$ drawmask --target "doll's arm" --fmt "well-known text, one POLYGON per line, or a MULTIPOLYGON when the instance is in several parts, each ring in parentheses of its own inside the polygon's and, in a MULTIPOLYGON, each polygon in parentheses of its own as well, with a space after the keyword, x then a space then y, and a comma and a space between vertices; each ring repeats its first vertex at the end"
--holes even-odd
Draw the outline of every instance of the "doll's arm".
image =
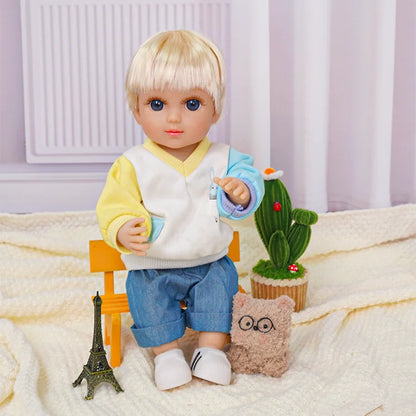
MULTIPOLYGON (((108 174, 106 183, 97 204, 96 211, 99 225, 101 233, 104 239, 109 245, 126 254, 131 252, 132 250, 124 245, 126 241, 123 234, 122 239, 124 243, 118 238, 118 234, 121 228, 126 225, 124 230, 128 229, 136 234, 146 238, 150 235, 151 229, 151 219, 149 214, 141 203, 141 193, 138 185, 134 168, 128 160, 123 155, 114 162, 108 174), (136 221, 132 227, 132 220, 136 221), (130 223, 129 226, 125 224, 130 223)), ((134 243, 138 243, 137 238, 134 243)))
POLYGON ((229 156, 228 170, 225 177, 221 180, 228 180, 233 184, 233 189, 228 193, 225 188, 219 190, 218 197, 218 206, 220 215, 227 218, 234 219, 242 219, 252 214, 260 204, 264 194, 264 184, 263 179, 259 171, 253 167, 253 159, 250 155, 243 154, 231 148, 229 156), (238 196, 243 203, 239 203, 232 195, 235 188, 238 196), (250 194, 247 201, 246 190, 250 194), (234 178, 238 181, 233 181, 234 178))

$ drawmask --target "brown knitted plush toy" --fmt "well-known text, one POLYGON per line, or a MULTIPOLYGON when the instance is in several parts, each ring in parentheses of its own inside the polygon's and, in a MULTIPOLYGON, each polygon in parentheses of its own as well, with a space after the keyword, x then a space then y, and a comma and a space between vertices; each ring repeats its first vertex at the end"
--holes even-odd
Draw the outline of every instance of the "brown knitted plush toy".
POLYGON ((238 292, 234 297, 233 304, 233 319, 231 333, 231 344, 227 355, 234 372, 247 374, 262 373, 269 376, 279 377, 288 369, 288 351, 291 327, 291 316, 294 306, 294 301, 287 296, 282 296, 276 299, 255 299, 249 295, 238 292))

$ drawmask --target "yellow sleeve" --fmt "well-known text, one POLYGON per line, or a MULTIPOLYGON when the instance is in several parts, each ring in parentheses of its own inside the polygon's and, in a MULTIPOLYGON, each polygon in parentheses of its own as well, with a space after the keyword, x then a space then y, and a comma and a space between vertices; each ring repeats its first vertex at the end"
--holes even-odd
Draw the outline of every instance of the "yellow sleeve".
POLYGON ((151 219, 150 215, 143 206, 141 195, 134 167, 126 157, 122 156, 115 161, 110 170, 107 177, 106 183, 98 201, 96 208, 96 212, 101 233, 105 242, 121 252, 127 254, 131 252, 117 243, 117 235, 118 231, 122 225, 131 219, 142 216, 145 220, 144 224, 147 229, 146 237, 149 237, 151 230, 151 219))

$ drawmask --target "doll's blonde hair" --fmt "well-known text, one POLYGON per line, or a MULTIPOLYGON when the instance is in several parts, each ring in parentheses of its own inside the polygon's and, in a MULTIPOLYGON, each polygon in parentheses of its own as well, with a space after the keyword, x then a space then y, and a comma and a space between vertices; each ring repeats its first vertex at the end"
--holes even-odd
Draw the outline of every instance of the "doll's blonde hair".
POLYGON ((198 88, 203 90, 212 96, 216 114, 221 115, 225 93, 225 65, 221 52, 211 41, 199 34, 188 30, 178 30, 159 33, 147 40, 138 50, 132 60, 127 75, 125 85, 129 107, 133 112, 136 107, 138 94, 150 89, 168 89, 185 90, 198 88))

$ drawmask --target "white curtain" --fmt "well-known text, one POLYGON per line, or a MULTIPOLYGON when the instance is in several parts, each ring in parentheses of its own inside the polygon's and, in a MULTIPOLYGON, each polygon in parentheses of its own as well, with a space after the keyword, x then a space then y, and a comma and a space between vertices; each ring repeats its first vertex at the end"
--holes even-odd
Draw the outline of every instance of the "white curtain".
POLYGON ((291 194, 294 205, 323 212, 334 210, 384 207, 402 203, 416 203, 416 0, 279 0, 270 2, 271 120, 271 166, 286 171, 283 179, 291 194))

